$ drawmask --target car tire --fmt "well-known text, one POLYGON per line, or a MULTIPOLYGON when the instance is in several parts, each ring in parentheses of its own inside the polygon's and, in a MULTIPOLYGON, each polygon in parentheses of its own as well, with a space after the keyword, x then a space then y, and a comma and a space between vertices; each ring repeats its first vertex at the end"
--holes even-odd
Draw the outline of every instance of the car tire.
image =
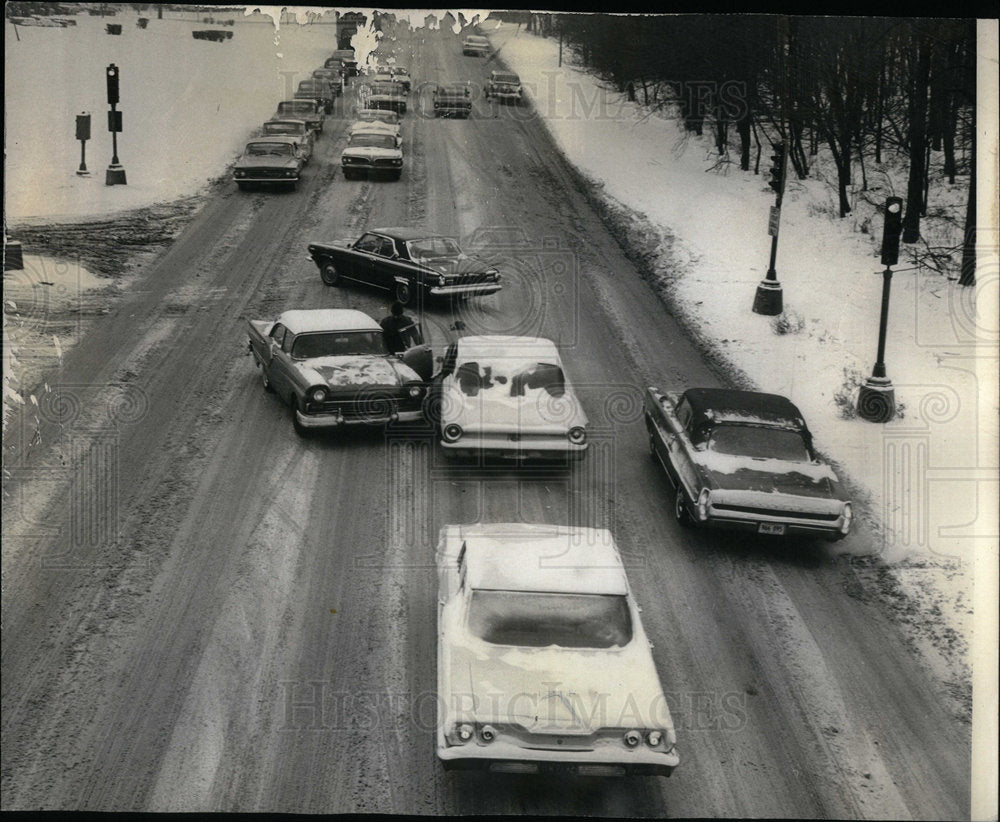
POLYGON ((340 275, 335 265, 332 261, 327 261, 320 268, 321 281, 327 286, 338 286, 340 279, 340 275))
POLYGON ((404 306, 409 306, 413 300, 414 296, 414 289, 412 284, 408 282, 403 283, 397 283, 395 293, 396 300, 404 306))
POLYGON ((299 404, 296 396, 293 394, 291 398, 291 413, 293 428, 296 434, 302 438, 307 438, 310 433, 309 429, 299 423, 297 413, 299 410, 299 404))
POLYGON ((261 381, 263 389, 267 393, 274 393, 274 390, 268 377, 266 368, 263 363, 260 364, 261 374, 261 381))
POLYGON ((678 523, 684 527, 688 527, 692 525, 692 519, 687 504, 686 495, 682 485, 678 481, 674 503, 674 516, 678 523))

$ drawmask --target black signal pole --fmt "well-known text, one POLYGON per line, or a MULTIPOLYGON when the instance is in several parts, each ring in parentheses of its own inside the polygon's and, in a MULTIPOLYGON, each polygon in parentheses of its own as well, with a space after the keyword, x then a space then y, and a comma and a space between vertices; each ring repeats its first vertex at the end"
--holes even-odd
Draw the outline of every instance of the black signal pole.
POLYGON ((108 102, 110 106, 108 117, 108 129, 112 133, 113 145, 113 156, 110 164, 106 171, 106 185, 127 184, 125 169, 121 166, 117 153, 117 133, 122 131, 122 115, 116 109, 119 98, 119 68, 113 63, 107 67, 106 74, 108 102))
POLYGON ((886 199, 881 256, 881 262, 886 266, 883 272, 883 282, 877 355, 872 374, 860 388, 857 403, 858 416, 873 422, 889 422, 895 415, 896 407, 892 382, 887 376, 885 361, 885 349, 892 274, 891 265, 898 263, 898 252, 902 226, 902 198, 890 197, 886 199))

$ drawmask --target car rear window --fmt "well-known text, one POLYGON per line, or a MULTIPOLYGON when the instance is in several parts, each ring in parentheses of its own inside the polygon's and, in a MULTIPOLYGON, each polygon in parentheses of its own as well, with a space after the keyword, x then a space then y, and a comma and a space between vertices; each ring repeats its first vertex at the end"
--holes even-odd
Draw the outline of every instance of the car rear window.
POLYGON ((757 426, 720 424, 713 429, 709 437, 708 449, 718 453, 756 458, 772 458, 786 461, 807 462, 811 460, 809 451, 802 437, 798 432, 757 426))
POLYGON ((492 644, 531 647, 601 648, 622 647, 631 642, 633 630, 627 601, 625 595, 581 594, 487 590, 473 590, 468 617, 468 629, 476 636, 492 644))

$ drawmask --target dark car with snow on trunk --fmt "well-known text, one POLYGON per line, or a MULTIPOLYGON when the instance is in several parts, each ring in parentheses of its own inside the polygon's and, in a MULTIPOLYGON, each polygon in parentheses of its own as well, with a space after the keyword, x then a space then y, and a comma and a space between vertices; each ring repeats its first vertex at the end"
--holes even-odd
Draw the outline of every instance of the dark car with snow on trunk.
POLYGON ((852 508, 833 469, 815 456, 810 432, 798 408, 785 397, 765 393, 713 388, 691 388, 682 393, 662 392, 650 386, 645 397, 645 416, 651 455, 663 465, 675 488, 673 508, 676 519, 683 525, 694 524, 721 527, 774 536, 807 536, 838 540, 848 535, 853 517, 852 508))
POLYGON ((465 254, 454 239, 432 235, 413 228, 382 228, 369 231, 356 240, 343 240, 332 243, 313 243, 308 246, 309 254, 317 265, 323 282, 330 286, 339 285, 348 280, 376 286, 392 293, 398 301, 406 305, 416 302, 419 296, 444 298, 489 295, 502 289, 501 276, 496 267, 478 258, 465 254))
POLYGON ((426 346, 419 345, 400 355, 391 354, 386 345, 382 328, 375 320, 362 312, 348 309, 287 310, 274 321, 248 320, 248 348, 261 372, 263 387, 290 405, 294 430, 301 435, 313 429, 334 428, 346 425, 417 421, 421 419, 425 391, 424 378, 408 362, 416 364, 427 359, 426 346))

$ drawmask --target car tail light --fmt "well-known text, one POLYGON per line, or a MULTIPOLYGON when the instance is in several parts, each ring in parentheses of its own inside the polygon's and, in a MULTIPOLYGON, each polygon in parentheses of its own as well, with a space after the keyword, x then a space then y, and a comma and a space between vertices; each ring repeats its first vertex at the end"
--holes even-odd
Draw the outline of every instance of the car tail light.
POLYGON ((448 442, 455 442, 459 440, 463 434, 463 430, 459 424, 449 424, 443 429, 442 436, 448 442))
POLYGON ((321 403, 327 398, 327 389, 320 387, 310 389, 309 397, 312 402, 321 403))
POLYGON ((467 742, 472 738, 474 730, 472 726, 468 724, 461 724, 456 730, 456 737, 462 742, 467 742))
POLYGON ((703 488, 699 495, 697 502, 699 520, 704 521, 708 518, 708 509, 710 502, 710 492, 708 488, 703 488))
POLYGON ((647 732, 646 739, 647 744, 651 747, 655 747, 659 745, 663 738, 663 734, 659 731, 654 731, 647 732))
POLYGON ((642 736, 639 731, 633 729, 626 732, 623 737, 625 745, 630 748, 635 748, 642 742, 642 736))
POLYGON ((489 725, 484 725, 480 731, 480 736, 483 741, 487 743, 493 742, 497 735, 496 729, 489 725))
POLYGON ((842 514, 843 518, 843 522, 841 526, 841 533, 846 535, 850 529, 853 517, 853 510, 850 502, 845 502, 843 508, 842 514))
POLYGON ((571 443, 578 445, 583 444, 586 440, 586 432, 584 428, 580 426, 576 426, 568 431, 568 437, 571 443))

